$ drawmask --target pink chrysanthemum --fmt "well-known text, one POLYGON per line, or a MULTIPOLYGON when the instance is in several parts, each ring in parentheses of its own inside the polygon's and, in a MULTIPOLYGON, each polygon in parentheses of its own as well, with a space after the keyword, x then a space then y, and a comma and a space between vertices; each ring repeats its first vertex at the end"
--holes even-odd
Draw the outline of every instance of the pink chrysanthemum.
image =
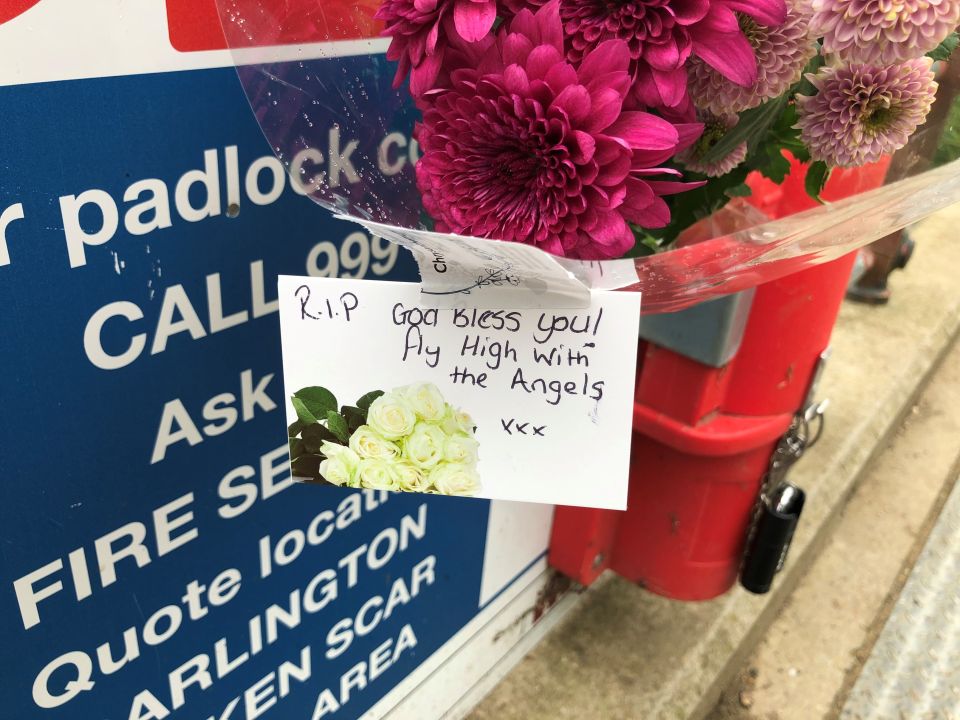
POLYGON ((400 62, 394 81, 394 87, 399 86, 409 73, 411 93, 415 98, 431 88, 440 70, 446 45, 451 38, 459 38, 471 42, 479 40, 489 32, 496 18, 496 0, 384 0, 374 17, 385 22, 384 36, 392 37, 387 53, 387 59, 400 62))
POLYGON ((814 160, 821 160, 832 166, 847 167, 861 165, 879 160, 881 156, 903 147, 916 128, 923 123, 935 98, 937 86, 931 69, 932 61, 928 58, 917 58, 901 64, 880 67, 861 65, 823 69, 815 76, 808 76, 819 92, 813 96, 798 96, 801 137, 814 160))
POLYGON ((955 29, 960 21, 960 0, 814 0, 812 26, 817 35, 823 37, 823 51, 829 53, 835 53, 845 62, 886 65, 922 56, 937 46, 955 29))
POLYGON ((769 27, 761 25, 745 14, 737 14, 741 29, 751 45, 757 58, 758 73, 754 82, 745 86, 736 84, 699 58, 692 58, 689 67, 689 90, 694 103, 699 107, 717 114, 742 111, 757 106, 768 99, 780 96, 800 79, 803 69, 818 49, 809 27, 811 13, 808 0, 791 0, 785 23, 769 27))
MULTIPOLYGON (((786 0, 561 0, 561 15, 567 40, 567 58, 574 63, 599 43, 612 38, 625 39, 630 49, 637 98, 646 106, 653 108, 676 108, 687 101, 686 64, 691 57, 698 57, 734 83, 749 86, 757 80, 757 65, 752 49, 737 20, 737 13, 743 13, 763 25, 777 25, 783 23, 786 16, 786 0)), ((544 0, 503 0, 508 8, 541 4, 544 0)))
POLYGON ((708 111, 698 113, 699 118, 704 124, 704 132, 693 145, 677 155, 677 159, 688 169, 712 177, 718 177, 727 174, 745 160, 748 152, 747 142, 742 143, 722 158, 706 162, 702 159, 739 121, 738 115, 732 114, 716 115, 708 111))
POLYGON ((698 136, 701 126, 675 125, 646 112, 621 110, 630 87, 628 44, 619 40, 602 42, 574 65, 565 60, 558 2, 554 0, 535 13, 523 10, 501 28, 478 64, 468 61, 450 73, 449 84, 422 98, 423 120, 416 130, 422 154, 415 171, 425 207, 440 230, 532 244, 552 253, 576 258, 596 259, 620 256, 634 246, 635 240, 628 221, 644 227, 662 227, 670 221, 669 209, 661 197, 696 185, 656 178, 680 173, 657 167, 698 136))

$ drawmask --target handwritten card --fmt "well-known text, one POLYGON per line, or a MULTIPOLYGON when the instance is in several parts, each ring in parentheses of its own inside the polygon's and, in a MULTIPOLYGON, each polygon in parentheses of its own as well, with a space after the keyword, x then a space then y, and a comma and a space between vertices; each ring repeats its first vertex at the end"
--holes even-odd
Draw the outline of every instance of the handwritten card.
POLYGON ((635 344, 641 299, 638 293, 591 292, 587 308, 501 310, 426 307, 418 284, 280 276, 278 294, 293 476, 308 482, 615 509, 626 508, 636 353, 635 344))

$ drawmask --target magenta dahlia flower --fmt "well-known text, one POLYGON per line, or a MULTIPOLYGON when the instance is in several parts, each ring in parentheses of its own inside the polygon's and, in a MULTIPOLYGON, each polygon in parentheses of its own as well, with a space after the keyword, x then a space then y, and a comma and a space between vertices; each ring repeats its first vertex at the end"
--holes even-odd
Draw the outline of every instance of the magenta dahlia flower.
POLYGON ((635 245, 629 222, 645 227, 661 227, 670 221, 669 209, 661 197, 697 185, 675 181, 676 172, 658 167, 699 135, 701 125, 675 125, 643 111, 622 111, 631 83, 629 46, 622 40, 609 40, 584 53, 576 66, 565 59, 558 0, 554 0, 534 13, 524 9, 500 29, 479 64, 468 62, 450 73, 449 84, 422 98, 423 119, 415 131, 422 150, 416 173, 424 204, 439 230, 531 244, 555 254, 584 259, 619 257, 635 245))
POLYGON ((385 22, 385 28, 381 35, 392 37, 387 53, 387 59, 400 63, 393 83, 396 88, 410 74, 410 93, 416 97, 431 88, 439 73, 446 46, 451 38, 461 38, 469 42, 478 41, 489 33, 497 16, 496 0, 384 0, 374 17, 385 22))
POLYGON ((712 177, 717 177, 727 174, 744 161, 748 153, 748 147, 746 142, 741 143, 725 156, 717 160, 706 162, 702 159, 739 121, 739 117, 734 114, 716 115, 708 111, 702 111, 697 115, 704 122, 704 132, 694 144, 677 155, 677 160, 690 170, 712 177))
POLYGON ((689 65, 689 90, 695 106, 720 114, 738 112, 754 107, 771 98, 779 97, 800 79, 803 69, 817 51, 815 39, 810 32, 811 11, 808 0, 789 0, 786 21, 774 26, 761 25, 745 14, 738 14, 740 27, 753 49, 757 60, 758 73, 754 81, 746 86, 734 83, 701 59, 693 58, 689 65))
MULTIPOLYGON (((653 108, 674 108, 685 103, 687 96, 686 64, 691 57, 698 57, 733 83, 748 86, 756 81, 757 65, 752 48, 738 21, 738 14, 745 15, 762 25, 778 25, 783 23, 787 12, 785 0, 630 0, 613 2, 609 0, 561 0, 560 12, 567 41, 567 58, 574 63, 600 43, 611 38, 625 39, 629 47, 637 97, 645 106, 653 108)), ((544 0, 502 0, 508 9, 541 4, 544 0)))
POLYGON ((798 124, 802 139, 814 160, 821 160, 832 166, 849 167, 877 161, 881 156, 903 147, 918 126, 923 123, 935 98, 937 86, 931 69, 932 61, 927 57, 910 60, 902 64, 878 67, 862 65, 822 69, 816 76, 808 76, 818 91, 815 96, 797 96, 800 116, 798 124))
POLYGON ((823 52, 836 54, 845 62, 885 65, 920 57, 938 46, 960 23, 960 0, 813 0, 814 13, 812 26, 817 35, 823 37, 823 52))

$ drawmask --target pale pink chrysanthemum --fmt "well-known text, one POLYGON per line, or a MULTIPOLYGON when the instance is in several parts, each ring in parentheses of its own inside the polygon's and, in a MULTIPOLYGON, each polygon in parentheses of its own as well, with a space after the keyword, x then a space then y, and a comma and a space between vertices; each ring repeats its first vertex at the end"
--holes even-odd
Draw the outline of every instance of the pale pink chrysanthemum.
POLYGON ((425 209, 434 218, 436 230, 532 244, 550 253, 584 259, 619 257, 635 245, 630 223, 650 228, 666 226, 671 214, 662 197, 699 185, 677 182, 678 171, 662 167, 677 151, 695 140, 703 126, 673 124, 650 113, 622 109, 631 86, 629 47, 621 40, 608 40, 585 54, 578 65, 565 58, 558 1, 554 0, 533 13, 525 9, 499 28, 494 39, 484 45, 481 62, 471 62, 472 47, 461 51, 462 65, 450 69, 449 82, 419 99, 424 118, 415 131, 422 153, 415 172, 425 209))
POLYGON ((387 59, 399 62, 394 82, 396 88, 410 75, 410 93, 416 97, 431 89, 440 71, 448 41, 453 38, 461 38, 470 42, 478 41, 488 34, 497 16, 496 0, 383 0, 375 16, 386 24, 382 35, 392 38, 387 53, 387 59))
POLYGON ((937 47, 960 24, 960 0, 813 0, 814 15, 810 24, 816 35, 823 38, 824 53, 834 53, 844 62, 885 65, 920 57, 937 47))
POLYGON ((932 59, 924 57, 889 66, 852 65, 847 67, 823 68, 816 76, 808 76, 818 92, 815 96, 797 96, 800 116, 797 126, 813 160, 821 160, 832 166, 849 167, 870 163, 904 146, 917 127, 923 123, 935 98, 937 86, 931 69, 932 59))
POLYGON ((740 121, 736 114, 714 114, 708 111, 700 111, 697 118, 704 123, 704 132, 694 144, 677 155, 676 159, 688 169, 710 177, 717 177, 727 174, 746 159, 748 148, 746 142, 740 144, 724 157, 706 162, 702 158, 740 121))
POLYGON ((758 74, 755 81, 745 86, 733 82, 699 58, 693 58, 689 65, 689 90, 695 106, 719 114, 738 112, 755 107, 768 99, 780 96, 799 80, 805 66, 818 50, 815 39, 810 33, 811 8, 808 0, 791 0, 785 23, 770 27, 759 24, 743 13, 737 13, 741 29, 753 48, 757 59, 758 74))

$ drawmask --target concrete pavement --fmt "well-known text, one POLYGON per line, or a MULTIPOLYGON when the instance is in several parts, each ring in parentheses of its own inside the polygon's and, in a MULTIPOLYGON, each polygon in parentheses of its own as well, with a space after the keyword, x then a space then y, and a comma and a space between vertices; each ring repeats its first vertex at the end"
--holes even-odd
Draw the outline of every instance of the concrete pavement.
MULTIPOLYGON (((467 716, 472 720, 583 720, 700 719, 717 712, 717 703, 724 691, 740 705, 740 687, 736 682, 754 651, 841 520, 852 491, 867 477, 870 461, 891 443, 960 329, 960 244, 953 239, 960 220, 960 206, 955 206, 918 225, 913 234, 919 245, 908 270, 895 276, 893 301, 885 307, 845 305, 833 338, 834 353, 823 381, 822 396, 831 397, 828 432, 790 476, 808 491, 808 500, 788 564, 771 593, 758 598, 738 589, 712 602, 689 604, 670 601, 652 595, 615 577, 607 577, 588 591, 579 606, 467 716)), ((896 520, 907 539, 937 489, 935 479, 925 486, 926 500, 912 495, 908 504, 915 515, 896 520)), ((840 553, 836 571, 871 575, 870 557, 840 553)), ((745 717, 778 717, 785 703, 771 695, 768 708, 755 685, 748 702, 766 714, 745 717)), ((829 703, 818 695, 816 709, 796 717, 815 718, 829 703)), ((856 632, 832 649, 841 654, 858 640, 856 632)), ((916 465, 906 460, 899 474, 910 475, 916 465)), ((895 557, 875 572, 890 574, 895 557)), ((944 409, 956 421, 955 403, 944 409)), ((831 608, 817 601, 827 618, 831 608)), ((946 451, 939 462, 948 463, 946 451)))

